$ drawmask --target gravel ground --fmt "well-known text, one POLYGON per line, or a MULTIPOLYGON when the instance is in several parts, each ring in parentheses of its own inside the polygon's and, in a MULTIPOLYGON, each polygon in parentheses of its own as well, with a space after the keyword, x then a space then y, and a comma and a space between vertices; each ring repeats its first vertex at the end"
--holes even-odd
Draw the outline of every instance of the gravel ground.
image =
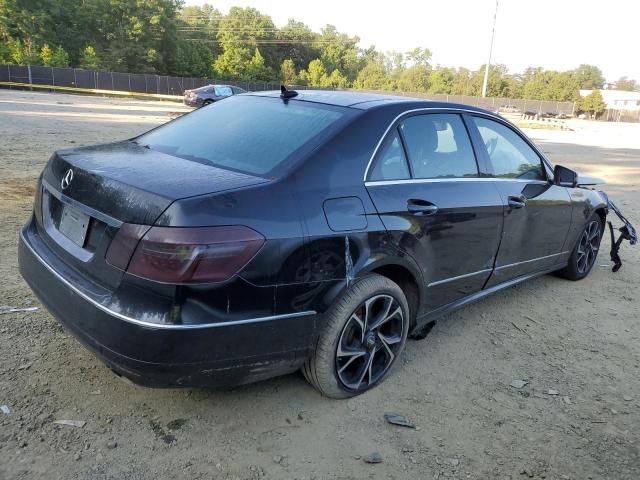
MULTIPOLYGON (((0 90, 0 277, 0 305, 40 308, 34 312, 0 314, 0 410, 4 404, 10 413, 0 412, 0 479, 150 479, 180 477, 195 479, 315 479, 406 478, 512 479, 527 478, 566 479, 640 479, 640 325, 638 321, 640 248, 623 247, 624 268, 614 275, 609 268, 607 237, 593 273, 582 282, 568 282, 549 275, 497 294, 441 320, 424 341, 410 341, 400 363, 386 383, 363 396, 346 401, 331 401, 320 396, 297 374, 229 391, 153 390, 131 385, 115 376, 56 323, 40 305, 18 274, 16 255, 18 231, 30 215, 34 181, 54 148, 128 138, 168 119, 169 113, 186 110, 178 104, 0 90), (418 426, 415 430, 387 424, 382 416, 389 411, 401 413, 418 426), (363 459, 377 451, 383 463, 368 464, 363 459), (57 425, 58 420, 82 421, 84 426, 57 425), (516 378, 530 382, 520 390, 510 385, 516 378)), ((640 125, 577 123, 574 131, 530 131, 554 161, 613 181, 606 187, 632 221, 640 226, 640 125)))

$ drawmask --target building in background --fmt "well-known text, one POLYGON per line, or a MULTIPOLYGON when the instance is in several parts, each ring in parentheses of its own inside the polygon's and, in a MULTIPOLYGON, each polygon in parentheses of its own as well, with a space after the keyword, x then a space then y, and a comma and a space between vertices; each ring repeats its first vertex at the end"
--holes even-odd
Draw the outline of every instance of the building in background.
MULTIPOLYGON (((607 121, 627 121, 636 122, 640 121, 640 92, 609 89, 602 89, 600 92, 607 106, 605 112, 598 118, 607 121)), ((580 95, 584 97, 592 93, 593 90, 580 90, 580 95)))

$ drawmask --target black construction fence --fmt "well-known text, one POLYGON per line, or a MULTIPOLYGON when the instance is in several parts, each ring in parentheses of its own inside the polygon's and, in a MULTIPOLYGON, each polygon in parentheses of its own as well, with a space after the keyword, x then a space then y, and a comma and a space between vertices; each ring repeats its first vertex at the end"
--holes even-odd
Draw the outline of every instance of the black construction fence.
POLYGON ((138 93, 170 95, 183 95, 184 91, 215 83, 237 86, 248 91, 259 91, 279 89, 280 83, 273 82, 230 81, 226 80, 188 77, 179 77, 149 74, 134 74, 104 71, 97 71, 73 68, 1 64, 0 69, 0 82, 12 82, 36 85, 50 85, 54 87, 64 87, 118 91, 138 93))
MULTIPOLYGON (((12 82, 36 85, 50 85, 54 87, 64 87, 106 90, 139 93, 182 96, 185 90, 197 88, 209 84, 224 84, 236 86, 251 91, 277 90, 280 86, 279 82, 238 81, 210 78, 179 77, 149 74, 134 74, 104 71, 99 71, 71 68, 0 64, 0 82, 12 82)), ((374 93, 384 93, 466 104, 494 110, 499 112, 537 116, 551 114, 555 116, 573 116, 576 105, 572 102, 563 102, 489 97, 485 98, 473 96, 394 92, 378 92, 374 93)), ((296 90, 313 87, 295 86, 296 90)))

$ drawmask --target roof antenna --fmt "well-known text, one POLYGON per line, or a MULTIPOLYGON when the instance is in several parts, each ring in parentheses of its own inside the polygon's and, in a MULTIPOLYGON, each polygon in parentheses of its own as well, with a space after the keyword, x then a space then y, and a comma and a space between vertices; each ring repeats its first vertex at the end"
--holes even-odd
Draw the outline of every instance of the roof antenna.
POLYGON ((294 90, 287 90, 287 88, 283 85, 281 85, 280 89, 281 93, 280 96, 283 100, 287 100, 294 97, 298 95, 298 92, 294 90))

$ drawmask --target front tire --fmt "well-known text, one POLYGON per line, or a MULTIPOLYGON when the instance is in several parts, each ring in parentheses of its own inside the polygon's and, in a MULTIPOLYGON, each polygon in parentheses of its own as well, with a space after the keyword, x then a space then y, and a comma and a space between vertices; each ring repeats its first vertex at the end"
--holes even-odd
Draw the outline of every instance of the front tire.
POLYGON ((331 398, 347 398, 363 393, 377 385, 385 379, 404 347, 410 323, 408 301, 399 286, 386 277, 376 274, 370 274, 355 282, 329 310, 326 315, 324 330, 320 333, 315 349, 305 363, 302 370, 304 375, 311 385, 324 395, 331 398))
POLYGON ((590 272, 596 260, 603 232, 603 221, 599 214, 594 213, 586 223, 581 233, 569 259, 568 265, 563 269, 558 271, 558 275, 564 278, 575 281, 585 278, 590 272))

